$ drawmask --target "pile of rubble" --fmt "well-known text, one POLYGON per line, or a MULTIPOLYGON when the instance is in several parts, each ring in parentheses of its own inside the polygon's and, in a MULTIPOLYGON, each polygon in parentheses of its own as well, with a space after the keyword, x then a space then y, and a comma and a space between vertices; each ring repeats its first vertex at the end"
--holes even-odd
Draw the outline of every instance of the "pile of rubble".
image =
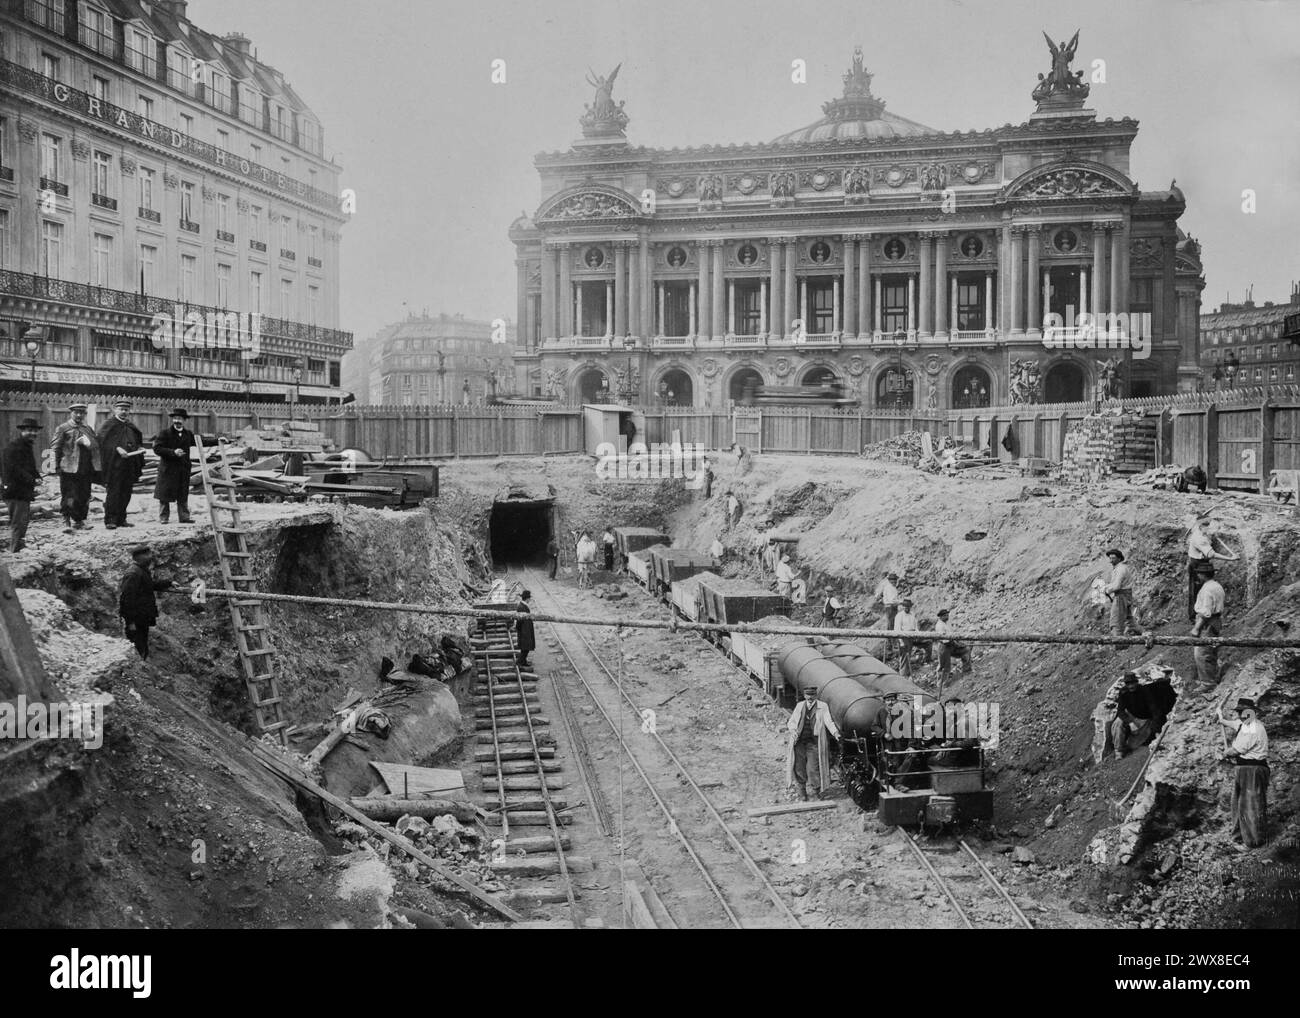
POLYGON ((865 445, 860 455, 865 458, 889 460, 905 460, 911 463, 917 462, 923 456, 923 431, 910 430, 884 440, 865 445))

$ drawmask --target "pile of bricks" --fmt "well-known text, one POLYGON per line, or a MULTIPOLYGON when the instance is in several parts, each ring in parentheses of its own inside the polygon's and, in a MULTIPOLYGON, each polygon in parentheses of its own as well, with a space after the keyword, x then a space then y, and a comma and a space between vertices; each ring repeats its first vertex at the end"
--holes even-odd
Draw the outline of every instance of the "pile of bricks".
POLYGON ((1136 474, 1150 469, 1155 464, 1156 421, 1137 414, 1092 414, 1070 429, 1065 438, 1060 475, 1064 480, 1085 483, 1098 480, 1113 474, 1136 474))

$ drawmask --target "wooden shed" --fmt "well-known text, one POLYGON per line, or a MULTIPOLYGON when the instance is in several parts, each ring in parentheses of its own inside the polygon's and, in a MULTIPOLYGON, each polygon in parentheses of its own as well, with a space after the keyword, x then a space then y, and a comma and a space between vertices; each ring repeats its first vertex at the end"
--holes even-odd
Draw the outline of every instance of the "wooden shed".
POLYGON ((603 444, 611 446, 620 454, 627 454, 629 442, 635 441, 636 426, 633 420, 634 408, 613 404, 584 404, 582 408, 584 433, 584 451, 591 455, 599 455, 598 450, 603 444))

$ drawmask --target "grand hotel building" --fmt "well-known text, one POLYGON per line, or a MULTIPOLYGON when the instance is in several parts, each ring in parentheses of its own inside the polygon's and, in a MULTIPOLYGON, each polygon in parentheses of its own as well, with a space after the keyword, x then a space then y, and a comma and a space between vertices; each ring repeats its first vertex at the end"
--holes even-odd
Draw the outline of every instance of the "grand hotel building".
POLYGON ((820 120, 765 143, 664 150, 632 146, 625 136, 627 116, 611 96, 613 76, 599 81, 579 139, 566 151, 538 155, 542 200, 535 213, 511 224, 518 276, 517 378, 520 391, 578 402, 612 396, 644 402, 722 406, 754 387, 840 381, 867 407, 948 407, 1093 398, 1105 359, 1116 358, 1126 395, 1149 395, 1196 388, 1201 373, 1197 337, 1201 269, 1198 245, 1176 225, 1186 206, 1180 189, 1142 191, 1129 175, 1130 149, 1139 128, 1133 119, 1101 120, 1083 103, 1089 89, 1062 60, 1032 93, 1038 107, 1025 123, 980 131, 944 133, 894 114, 873 93, 860 51, 820 120), (1150 356, 1089 348, 1069 312, 1149 314, 1150 356), (1061 314, 1065 328, 1044 339, 1044 314, 1061 314))
POLYGON ((339 230, 347 217, 340 202, 339 167, 324 155, 323 127, 279 71, 254 56, 248 39, 237 33, 218 38, 188 21, 184 0, 0 0, 0 388, 80 393, 138 393, 170 398, 321 401, 340 395, 341 358, 352 346, 352 335, 338 329, 339 230), (260 353, 252 359, 236 348, 157 345, 155 315, 178 315, 209 319, 218 312, 260 313, 260 353))

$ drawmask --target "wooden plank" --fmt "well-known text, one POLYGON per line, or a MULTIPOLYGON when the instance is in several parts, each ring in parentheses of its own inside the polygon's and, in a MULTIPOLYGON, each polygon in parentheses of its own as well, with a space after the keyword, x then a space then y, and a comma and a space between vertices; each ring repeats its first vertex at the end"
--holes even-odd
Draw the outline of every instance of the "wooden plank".
POLYGON ((47 676, 7 567, 0 563, 0 702, 15 701, 21 695, 32 701, 48 702, 65 699, 58 686, 47 676))
MULTIPOLYGON (((540 876, 560 874, 559 857, 554 855, 527 855, 520 857, 508 858, 491 862, 490 867, 494 873, 518 876, 540 876)), ((568 871, 572 873, 590 872, 595 868, 591 857, 565 855, 565 861, 568 871)))
POLYGON ((369 764, 379 773, 390 793, 395 795, 448 797, 466 791, 461 771, 457 770, 425 768, 373 760, 369 764))
POLYGON ((747 810, 747 815, 752 818, 758 817, 836 809, 837 803, 833 801, 810 801, 775 806, 754 808, 747 810))

